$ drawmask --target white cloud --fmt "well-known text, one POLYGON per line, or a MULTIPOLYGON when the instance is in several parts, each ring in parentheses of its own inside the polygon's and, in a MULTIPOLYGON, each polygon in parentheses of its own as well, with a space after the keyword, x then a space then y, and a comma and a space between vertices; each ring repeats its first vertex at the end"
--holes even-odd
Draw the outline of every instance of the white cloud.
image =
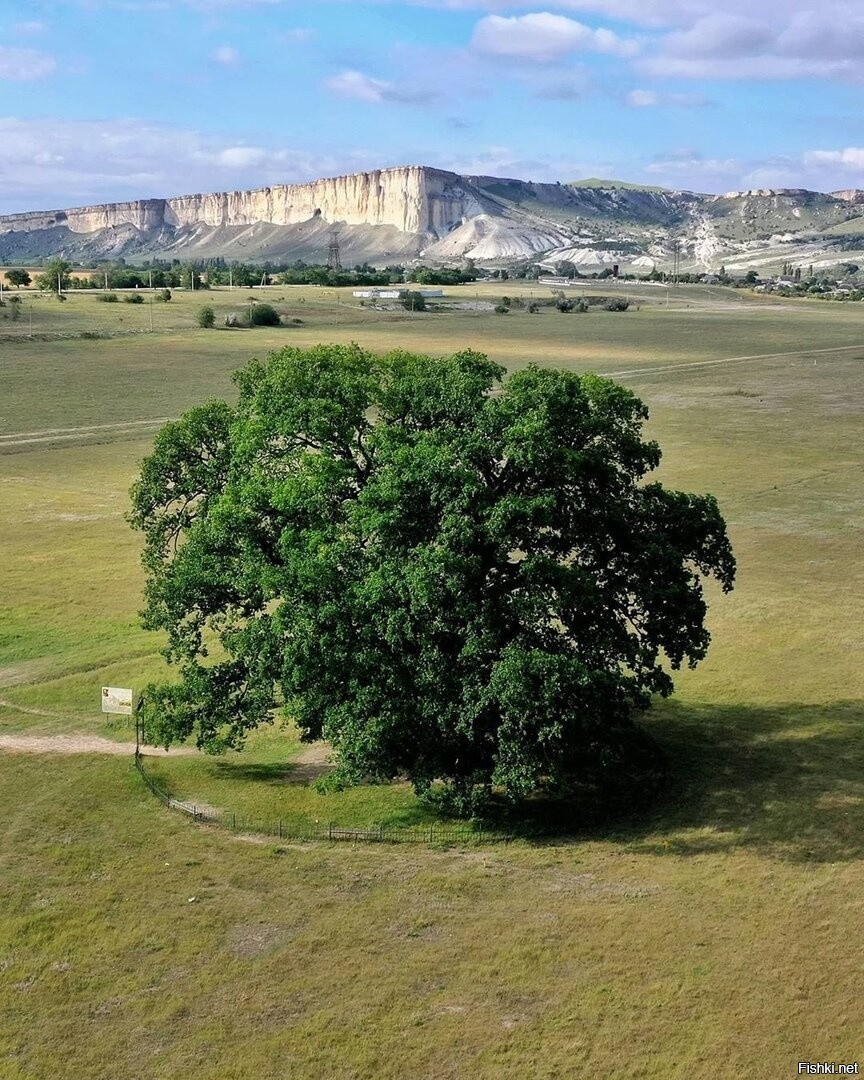
POLYGON ((362 72, 348 69, 341 72, 326 80, 324 84, 327 89, 338 96, 374 104, 392 103, 401 104, 418 104, 431 101, 436 96, 434 93, 402 87, 392 82, 376 78, 362 72))
POLYGON ((626 103, 633 107, 650 107, 657 106, 660 102, 660 97, 658 93, 654 91, 641 89, 634 89, 627 94, 625 98, 626 103))
POLYGON ((798 0, 791 0, 783 9, 761 4, 755 18, 739 3, 728 4, 725 11, 715 10, 694 19, 684 28, 659 39, 656 51, 639 62, 640 70, 655 76, 701 79, 743 79, 754 80, 814 78, 853 81, 862 81, 861 61, 864 57, 864 15, 843 0, 825 0, 818 9, 809 3, 803 11, 798 0))
POLYGON ((352 70, 345 70, 327 80, 324 85, 334 93, 340 96, 377 104, 384 102, 386 94, 393 84, 377 79, 358 71, 352 70))
POLYGON ((821 168, 828 166, 859 173, 864 180, 864 147, 848 147, 840 150, 815 150, 805 153, 804 160, 806 165, 821 168))
POLYGON ((52 56, 37 50, 26 48, 19 48, 0 46, 0 80, 21 81, 30 81, 42 78, 52 74, 56 69, 56 61, 52 56))
POLYGON ((38 20, 31 20, 27 21, 17 22, 12 24, 12 32, 17 35, 24 36, 34 36, 39 35, 45 32, 47 28, 45 22, 38 20))
POLYGON ((388 163, 380 150, 346 151, 338 155, 308 153, 280 146, 244 145, 235 136, 216 137, 191 130, 134 120, 37 120, 0 117, 0 213, 57 208, 128 199, 258 187, 276 183, 288 183, 382 166, 388 163))
POLYGON ((663 42, 663 50, 666 55, 685 57, 728 58, 759 55, 769 48, 775 36, 769 23, 751 18, 715 12, 698 20, 687 30, 668 35, 663 42))
MULTIPOLYGON (((664 25, 677 22, 683 10, 692 8, 692 4, 699 0, 543 0, 548 8, 572 12, 600 13, 607 18, 634 22, 643 25, 664 25)), ((461 11, 485 11, 494 12, 523 10, 532 5, 524 0, 409 0, 418 6, 461 11)))
POLYGON ((635 60, 636 69, 650 76, 674 78, 760 81, 806 79, 864 82, 864 5, 858 0, 761 0, 758 5, 751 0, 543 0, 545 11, 521 14, 529 4, 526 0, 412 0, 414 4, 441 9, 491 13, 479 21, 474 41, 490 54, 546 61, 580 48, 607 51, 626 57, 637 51, 633 38, 638 38, 640 59, 635 60), (651 29, 651 34, 634 33, 627 37, 582 25, 572 17, 579 12, 651 29), (571 27, 581 27, 584 33, 580 35, 571 27), (592 45, 586 35, 597 35, 592 45))
POLYGON ((705 106, 710 103, 706 98, 698 94, 669 93, 646 89, 634 89, 624 95, 624 103, 635 108, 668 107, 693 108, 705 106))
POLYGON ((691 148, 670 153, 647 164, 642 171, 657 182, 688 189, 715 192, 740 190, 789 188, 828 192, 844 188, 864 188, 864 147, 848 147, 843 149, 812 150, 797 154, 777 155, 762 160, 706 157, 691 148))
POLYGON ((216 48, 210 56, 218 64, 229 67, 235 66, 239 63, 241 58, 238 50, 231 46, 227 45, 223 45, 216 48))
POLYGON ((239 146, 231 146, 219 151, 215 155, 215 163, 222 167, 230 169, 242 169, 261 166, 267 161, 268 155, 266 151, 259 147, 239 146))
POLYGON ((281 32, 278 36, 284 42, 290 44, 304 44, 314 39, 317 35, 317 31, 311 28, 301 27, 296 27, 281 32))
POLYGON ((492 145, 478 148, 469 156, 437 155, 430 163, 461 174, 470 176, 475 175, 509 177, 544 182, 564 181, 586 176, 609 175, 619 171, 619 165, 609 161, 579 160, 559 154, 547 154, 535 157, 527 157, 516 148, 499 145, 492 145))
POLYGON ((693 190, 715 191, 719 188, 728 188, 733 187, 746 170, 745 164, 734 158, 706 158, 696 151, 688 149, 674 152, 650 163, 644 168, 645 174, 671 185, 693 190))
POLYGON ((627 41, 605 28, 593 29, 573 19, 547 12, 540 12, 514 17, 488 16, 480 20, 475 28, 471 44, 476 52, 487 55, 526 59, 541 62, 558 58, 578 50, 586 50, 622 56, 633 56, 639 47, 634 41, 627 41))

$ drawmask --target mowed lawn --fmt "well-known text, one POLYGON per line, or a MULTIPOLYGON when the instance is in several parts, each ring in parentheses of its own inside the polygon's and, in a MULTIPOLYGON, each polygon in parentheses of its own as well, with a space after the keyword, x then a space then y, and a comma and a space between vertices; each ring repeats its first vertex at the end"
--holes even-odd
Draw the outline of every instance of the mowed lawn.
MULTIPOLYGON (((0 838, 0 1076, 105 1078, 460 1077, 772 1077, 795 1074, 798 1060, 859 1061, 864 1035, 859 989, 864 960, 864 698, 862 422, 864 411, 864 306, 814 303, 760 304, 734 294, 682 289, 669 308, 654 300, 629 313, 394 314, 358 309, 344 297, 284 294, 302 325, 256 332, 195 331, 193 297, 178 302, 176 330, 96 340, 0 340, 0 734, 77 732, 129 739, 128 724, 106 723, 97 710, 101 684, 140 685, 161 671, 158 639, 136 626, 141 587, 136 538, 124 523, 126 492, 161 418, 231 389, 230 372, 249 357, 286 343, 354 340, 383 350, 400 346, 435 352, 477 347, 513 367, 529 361, 615 373, 650 405, 650 432, 665 450, 660 477, 667 484, 718 495, 740 565, 735 593, 711 598, 712 650, 699 669, 679 675, 679 693, 648 720, 674 762, 675 788, 650 817, 554 842, 460 849, 258 842, 198 827, 164 809, 145 790, 127 758, 0 754, 5 821, 0 838)), ((242 813, 328 815, 356 824, 427 820, 404 787, 347 793, 341 804, 290 781, 296 741, 291 730, 262 733, 244 756, 160 759, 151 766, 175 793, 242 813)), ((496 291, 528 296, 530 286, 506 282, 496 291)))

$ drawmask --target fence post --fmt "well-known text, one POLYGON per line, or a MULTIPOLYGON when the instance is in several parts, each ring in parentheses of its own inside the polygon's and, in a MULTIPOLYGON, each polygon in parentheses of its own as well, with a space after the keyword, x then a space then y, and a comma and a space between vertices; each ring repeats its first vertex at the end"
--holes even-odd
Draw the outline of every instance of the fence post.
POLYGON ((232 812, 232 828, 235 832, 236 830, 236 812, 232 812))
POLYGON ((278 825, 278 833, 280 840, 282 837, 282 821, 280 818, 278 825))
POLYGON ((332 841, 332 834, 333 824, 332 822, 328 822, 328 839, 332 841))

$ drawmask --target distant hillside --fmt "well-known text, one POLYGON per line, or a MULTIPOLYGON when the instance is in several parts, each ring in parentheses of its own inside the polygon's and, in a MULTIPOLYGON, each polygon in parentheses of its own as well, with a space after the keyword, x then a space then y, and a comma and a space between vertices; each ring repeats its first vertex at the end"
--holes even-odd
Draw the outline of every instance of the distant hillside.
POLYGON ((799 189, 761 189, 714 196, 595 178, 568 183, 537 183, 514 178, 462 175, 422 166, 409 166, 260 189, 141 200, 0 217, 0 262, 29 264, 56 254, 81 262, 122 257, 132 261, 158 257, 201 260, 216 257, 239 261, 325 261, 335 229, 343 263, 411 261, 446 262, 467 258, 491 263, 566 259, 589 270, 612 264, 642 272, 668 263, 676 246, 684 269, 757 268, 793 262, 829 265, 852 257, 864 233, 864 194, 856 190, 826 194, 799 189))
POLYGON ((642 184, 631 183, 613 179, 587 178, 580 180, 568 182, 567 186, 579 188, 621 189, 625 190, 644 191, 657 193, 662 192, 668 192, 672 190, 664 187, 642 184))

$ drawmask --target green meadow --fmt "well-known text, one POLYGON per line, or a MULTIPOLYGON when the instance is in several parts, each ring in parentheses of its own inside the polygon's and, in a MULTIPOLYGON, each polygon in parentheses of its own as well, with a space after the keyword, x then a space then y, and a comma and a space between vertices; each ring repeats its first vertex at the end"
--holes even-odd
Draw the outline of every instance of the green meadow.
MULTIPOLYGON (((856 1061, 864 1041, 859 989, 864 958, 864 625, 863 494, 864 305, 766 299, 722 289, 684 287, 671 292, 598 284, 585 290, 632 299, 627 313, 476 309, 501 298, 549 298, 542 285, 507 281, 448 290, 444 311, 419 313, 362 308, 347 290, 273 288, 255 292, 283 312, 287 326, 249 331, 218 329, 226 314, 248 304, 251 290, 177 293, 169 304, 106 304, 74 291, 64 303, 23 293, 19 320, 0 320, 0 792, 0 1077, 15 1080, 372 1078, 773 1077, 796 1074, 798 1061, 856 1061), (454 847, 273 842, 196 825, 155 801, 125 755, 20 753, 2 746, 14 737, 131 739, 129 723, 99 713, 100 685, 140 686, 164 671, 159 638, 140 629, 139 541, 124 522, 129 487, 159 425, 195 403, 232 393, 231 371, 277 347, 352 340, 381 351, 402 347, 439 354, 472 347, 514 368, 529 362, 613 374, 649 404, 651 433, 665 451, 658 479, 671 486, 716 494, 728 525, 740 572, 732 595, 711 594, 709 655, 645 721, 673 763, 673 788, 648 816, 542 842, 454 847), (195 313, 206 302, 217 311, 217 330, 196 329, 195 313)), ((287 721, 256 734, 243 754, 148 756, 148 770, 177 798, 264 819, 397 826, 431 822, 408 788, 399 784, 321 795, 309 785, 315 771, 287 721)))

